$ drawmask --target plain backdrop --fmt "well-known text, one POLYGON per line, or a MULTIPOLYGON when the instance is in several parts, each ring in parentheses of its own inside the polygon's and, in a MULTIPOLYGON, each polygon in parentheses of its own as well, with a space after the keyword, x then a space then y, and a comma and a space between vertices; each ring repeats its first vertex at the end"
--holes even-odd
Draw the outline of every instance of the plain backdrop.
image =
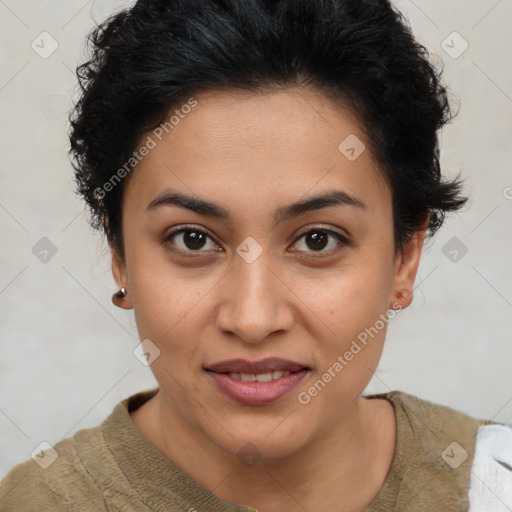
MULTIPOLYGON (((0 224, 2 243, 0 254, 0 314, 1 336, 0 379, 0 478, 15 464, 27 459, 42 440, 52 444, 80 429, 98 425, 123 397, 156 385, 150 371, 132 354, 139 341, 132 313, 115 308, 109 299, 115 290, 105 241, 88 226, 85 208, 74 193, 72 171, 67 155, 67 115, 76 86, 74 69, 83 59, 84 38, 92 26, 123 3, 96 0, 0 0, 0 81, 1 131, 0 224)), ((447 177, 461 172, 472 200, 462 213, 449 216, 443 228, 425 248, 413 304, 390 323, 382 361, 365 393, 384 392, 395 388, 465 412, 476 417, 512 423, 512 183, 511 162, 512 76, 509 56, 512 45, 512 2, 508 0, 450 0, 401 0, 395 4, 406 14, 418 39, 434 54, 435 63, 444 65, 445 80, 460 111, 457 120, 442 132, 442 165, 447 177)))

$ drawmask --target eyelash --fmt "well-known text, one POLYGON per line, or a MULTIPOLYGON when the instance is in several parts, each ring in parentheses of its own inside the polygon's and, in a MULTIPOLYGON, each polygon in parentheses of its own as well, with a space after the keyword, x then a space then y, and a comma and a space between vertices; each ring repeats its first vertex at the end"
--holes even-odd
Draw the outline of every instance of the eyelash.
MULTIPOLYGON (((316 258, 320 258, 330 256, 345 247, 348 247, 352 245, 349 239, 343 235, 325 226, 316 226, 300 233, 294 242, 294 245, 306 235, 317 232, 321 232, 335 237, 339 243, 338 247, 326 251, 322 250, 318 251, 304 251, 316 258)), ((207 232, 192 226, 184 226, 168 233, 164 236, 163 243, 168 244, 172 238, 182 233, 189 231, 193 231, 206 236, 216 243, 212 236, 207 232)), ((201 253, 207 253, 207 251, 199 250, 192 250, 176 249, 172 248, 176 251, 186 255, 188 257, 196 257, 201 255, 201 253)), ((302 251, 293 251, 296 252, 304 252, 302 251)))

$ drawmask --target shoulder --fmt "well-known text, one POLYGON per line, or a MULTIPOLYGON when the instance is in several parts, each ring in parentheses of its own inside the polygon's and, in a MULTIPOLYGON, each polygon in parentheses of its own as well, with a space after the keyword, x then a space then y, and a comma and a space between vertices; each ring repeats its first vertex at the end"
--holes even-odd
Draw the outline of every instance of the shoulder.
POLYGON ((98 426, 77 431, 74 435, 60 441, 53 446, 48 445, 30 459, 13 467, 0 483, 0 512, 25 512, 35 510, 39 512, 80 512, 92 510, 96 512, 115 511, 131 512, 136 510, 149 512, 149 508, 142 503, 140 496, 119 465, 117 457, 124 456, 130 464, 140 456, 144 456, 145 450, 149 444, 139 435, 138 450, 134 447, 133 441, 137 433, 130 420, 129 412, 151 398, 159 389, 146 390, 124 399, 115 406, 109 416, 98 426))
POLYGON ((378 395, 392 401, 397 418, 397 447, 401 450, 400 459, 402 482, 397 505, 414 500, 420 507, 428 504, 432 509, 476 512, 512 510, 512 426, 495 422, 491 420, 475 418, 461 411, 399 391, 392 391, 378 395), (498 508, 495 489, 501 500, 510 508, 498 508), (489 496, 494 496, 494 502, 489 500, 489 496), (414 486, 418 491, 412 492, 414 486))
POLYGON ((499 424, 490 420, 475 418, 461 411, 448 406, 432 402, 401 391, 393 391, 384 395, 392 402, 398 418, 407 421, 407 427, 415 441, 416 450, 436 449, 452 447, 445 453, 438 454, 448 458, 452 449, 461 452, 461 456, 465 455, 462 450, 468 453, 473 451, 478 431, 481 427, 499 424))
MULTIPOLYGON (((98 493, 94 482, 83 463, 77 450, 77 437, 81 438, 80 443, 87 446, 98 446, 99 436, 101 436, 100 427, 78 432, 75 436, 65 439, 34 454, 33 458, 25 461, 13 467, 0 483, 0 509, 4 512, 18 512, 32 510, 53 512, 81 510, 85 502, 96 504, 98 493)), ((104 510, 99 503, 98 511, 104 510)))
MULTIPOLYGON (((0 511, 5 512, 26 512, 30 510, 41 512, 63 512, 91 510, 98 512, 120 510, 124 512, 134 510, 133 504, 138 502, 138 496, 118 464, 110 442, 106 438, 107 430, 115 435, 126 430, 129 422, 128 404, 146 400, 154 391, 140 393, 124 400, 116 405, 110 415, 98 426, 77 431, 74 435, 65 439, 34 454, 33 458, 14 466, 0 483, 0 511)), ((139 510, 147 508, 139 506, 139 510)))

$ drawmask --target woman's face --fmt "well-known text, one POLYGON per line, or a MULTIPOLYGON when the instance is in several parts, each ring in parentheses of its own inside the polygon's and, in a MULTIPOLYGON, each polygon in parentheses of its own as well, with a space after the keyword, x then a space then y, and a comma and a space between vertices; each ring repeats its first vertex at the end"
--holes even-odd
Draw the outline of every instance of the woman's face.
POLYGON ((198 104, 168 132, 149 133, 156 144, 139 163, 128 181, 123 200, 124 264, 114 254, 113 269, 117 283, 129 289, 125 307, 133 307, 141 340, 150 340, 160 352, 150 365, 165 399, 165 413, 228 452, 235 453, 249 443, 270 458, 293 453, 336 425, 359 399, 378 364, 386 332, 386 312, 395 302, 399 309, 409 304, 422 241, 407 244, 405 254, 394 257, 391 193, 375 163, 354 116, 314 91, 290 89, 265 95, 247 95, 211 92, 196 96, 198 104), (409 292, 408 298, 397 303, 398 292, 409 292), (249 364, 266 360, 260 367, 249 364))

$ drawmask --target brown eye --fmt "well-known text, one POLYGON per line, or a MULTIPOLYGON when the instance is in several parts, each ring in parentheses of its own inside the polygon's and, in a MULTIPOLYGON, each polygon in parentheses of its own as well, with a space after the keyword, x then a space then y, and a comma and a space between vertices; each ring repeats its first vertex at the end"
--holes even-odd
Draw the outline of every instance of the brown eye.
POLYGON ((329 253, 334 252, 341 247, 351 245, 348 239, 342 235, 334 231, 326 229, 320 229, 316 229, 310 230, 302 234, 299 238, 296 243, 299 247, 297 250, 305 252, 329 253), (327 250, 323 250, 326 248, 327 246, 327 250))
POLYGON ((213 240, 206 232, 192 228, 182 228, 172 232, 166 236, 164 242, 171 243, 184 252, 205 252, 210 249, 216 249, 217 245, 213 240), (210 241, 210 247, 207 246, 210 241))
POLYGON ((189 249, 196 250, 201 249, 205 245, 206 241, 206 234, 196 231, 190 231, 186 230, 188 231, 183 232, 183 242, 189 249))
POLYGON ((328 236, 324 232, 314 231, 316 232, 311 232, 307 234, 305 239, 306 241, 306 245, 310 248, 314 250, 320 250, 324 248, 328 243, 328 236))

